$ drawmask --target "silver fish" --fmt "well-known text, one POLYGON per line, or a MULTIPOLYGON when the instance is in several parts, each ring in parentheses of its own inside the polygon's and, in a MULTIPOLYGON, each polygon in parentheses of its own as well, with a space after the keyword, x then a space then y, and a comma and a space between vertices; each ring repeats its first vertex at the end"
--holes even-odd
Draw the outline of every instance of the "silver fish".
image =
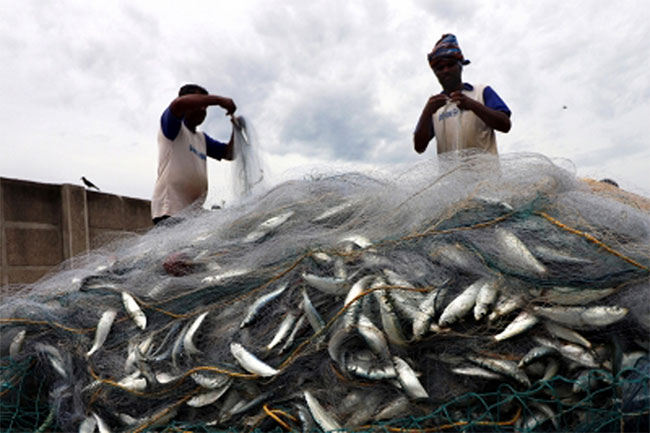
POLYGON ((367 289, 370 283, 375 277, 372 275, 367 275, 355 282, 350 289, 344 301, 344 305, 348 307, 342 319, 344 328, 352 325, 358 316, 363 298, 355 299, 358 297, 367 289), (353 300, 355 304, 352 304, 353 300))
POLYGON ((325 323, 316 309, 313 305, 305 289, 303 289, 303 299, 302 306, 306 316, 313 329, 315 333, 319 332, 325 327, 325 323))
POLYGON ((200 350, 194 345, 193 340, 194 335, 197 331, 205 318, 209 312, 206 311, 198 316, 193 322, 190 326, 188 330, 185 334, 183 341, 183 346, 186 354, 190 355, 200 353, 200 350))
POLYGON ((251 270, 247 268, 236 268, 221 273, 216 275, 204 277, 201 281, 205 284, 218 284, 228 280, 249 274, 251 270))
POLYGON ((588 349, 592 348, 592 344, 584 337, 577 332, 573 330, 552 322, 545 322, 544 325, 549 332, 554 336, 565 340, 574 343, 578 344, 588 349))
POLYGON ((113 321, 116 316, 117 312, 113 310, 106 310, 102 315, 97 325, 96 330, 95 336, 94 343, 90 350, 86 353, 86 357, 90 357, 94 353, 102 346, 106 339, 109 333, 112 326, 113 321))
POLYGON ((100 417, 94 412, 92 412, 92 415, 96 421, 96 423, 99 433, 111 433, 111 431, 107 423, 100 417))
POLYGON ((597 368, 600 366, 598 362, 591 352, 587 351, 584 347, 571 343, 563 344, 543 337, 533 336, 533 341, 539 344, 553 348, 565 358, 586 367, 593 368, 597 368))
POLYGON ((58 374, 67 379, 68 374, 64 366, 65 362, 59 350, 51 345, 41 343, 37 343, 34 345, 34 349, 39 352, 44 352, 47 356, 52 366, 58 374))
POLYGON ((141 391, 147 388, 147 381, 144 377, 140 377, 141 374, 140 371, 136 371, 136 372, 132 374, 127 376, 118 382, 118 384, 126 389, 134 391, 141 391))
POLYGON ((597 289, 582 289, 571 287, 554 287, 546 290, 543 295, 535 300, 549 304, 572 305, 585 305, 604 298, 614 293, 616 290, 615 288, 597 289))
POLYGON ((419 310, 413 322, 413 335, 415 340, 421 339, 428 330, 432 320, 440 309, 446 295, 447 289, 446 287, 441 287, 433 290, 428 293, 420 305, 419 310))
POLYGON ((496 303, 488 317, 489 321, 493 321, 503 316, 507 315, 516 310, 523 307, 525 303, 523 296, 520 295, 512 296, 500 293, 496 303))
POLYGON ((539 245, 531 247, 532 252, 539 258, 547 262, 554 262, 564 264, 584 265, 588 265, 593 263, 591 260, 579 257, 576 257, 569 254, 556 249, 550 248, 542 245, 539 245))
POLYGON ((329 432, 341 430, 341 426, 332 414, 328 413, 325 409, 309 391, 304 391, 303 394, 310 412, 316 422, 324 431, 329 432))
POLYGON ((161 384, 165 384, 173 382, 184 376, 180 374, 176 375, 173 375, 165 372, 159 372, 155 374, 156 381, 161 384))
POLYGON ((522 358, 518 363, 518 367, 521 368, 525 367, 537 361, 542 358, 556 354, 558 352, 553 348, 546 346, 536 346, 528 351, 522 358))
POLYGON ((254 322, 265 307, 274 300, 278 298, 285 290, 288 286, 288 282, 283 282, 278 288, 271 292, 258 298, 248 309, 246 315, 240 324, 240 328, 244 328, 254 322))
POLYGON ((295 212, 290 210, 279 215, 270 218, 261 223, 256 230, 248 234, 243 240, 243 242, 255 242, 261 239, 287 221, 295 212))
POLYGON ((497 334, 492 337, 496 341, 502 341, 504 340, 520 334, 525 331, 529 329, 538 323, 540 319, 536 316, 526 311, 522 311, 512 322, 508 324, 504 330, 497 334))
POLYGON ((195 372, 190 375, 193 380, 200 386, 207 389, 214 389, 219 388, 223 386, 231 380, 230 376, 223 374, 219 374, 219 373, 207 375, 203 373, 195 372))
POLYGON ((273 376, 279 372, 279 371, 265 363, 248 351, 239 343, 233 342, 230 346, 231 353, 243 368, 251 373, 264 377, 268 377, 273 376))
POLYGON ((393 361, 398 377, 399 382, 407 395, 413 399, 428 398, 428 393, 421 384, 413 370, 406 361, 394 355, 393 361))
POLYGON ((546 273, 546 269, 533 255, 523 242, 513 233, 503 228, 495 228, 495 242, 500 253, 499 258, 504 261, 507 265, 514 267, 518 270, 537 275, 541 275, 546 273))
POLYGON ((20 354, 25 338, 26 334, 26 330, 22 329, 14 336, 10 345, 9 352, 11 358, 14 359, 20 354))
MULTIPOLYGON (((402 330, 399 319, 396 313, 393 305, 387 294, 386 290, 378 290, 373 292, 380 305, 381 318, 383 329, 391 343, 401 345, 403 346, 409 344, 402 330)), ((370 287, 373 288, 384 286, 385 282, 381 278, 377 278, 370 287)))
POLYGON ((464 316, 474 307, 477 295, 479 290, 486 281, 483 277, 468 287, 445 307, 438 321, 438 325, 441 327, 445 327, 450 325, 464 316))
POLYGON ((305 315, 301 315, 290 334, 285 343, 280 350, 281 355, 283 353, 293 346, 296 336, 301 332, 307 321, 306 317, 305 315))
POLYGON ((270 343, 266 346, 266 350, 269 351, 271 350, 283 341, 292 330, 297 319, 296 315, 289 311, 285 316, 280 325, 274 337, 270 343))
POLYGON ((346 289, 346 279, 334 277, 323 277, 311 274, 309 274, 302 272, 302 277, 308 285, 319 290, 325 294, 336 295, 341 295, 345 293, 346 289))
POLYGON ((571 307, 560 307, 562 306, 549 307, 535 306, 533 309, 536 314, 547 318, 553 321, 572 328, 581 329, 591 329, 600 327, 604 327, 622 320, 628 312, 628 308, 616 306, 571 307))
POLYGON ((362 314, 359 317, 357 327, 359 333, 364 339, 368 345, 369 348, 382 359, 386 360, 390 359, 390 356, 388 344, 381 330, 375 326, 373 322, 366 316, 362 314))
POLYGON ((471 354, 467 356, 467 359, 482 367, 511 378, 515 380, 526 387, 530 387, 531 383, 525 372, 518 368, 517 364, 513 361, 489 358, 471 354))
POLYGON ((480 288, 477 294, 476 301, 473 311, 475 319, 477 321, 483 318, 487 314, 489 309, 497 298, 499 288, 496 280, 489 279, 480 288))
POLYGON ((232 381, 228 381, 228 382, 219 388, 215 390, 205 393, 197 395, 188 400, 186 404, 191 407, 203 407, 211 404, 215 402, 222 397, 229 388, 232 381))
POLYGON ((94 433, 95 430, 97 425, 97 421, 94 416, 90 415, 91 416, 88 416, 81 422, 79 426, 78 433, 94 433))
POLYGON ((478 366, 460 366, 450 369, 455 374, 473 377, 478 377, 491 380, 502 380, 503 376, 502 375, 489 370, 487 370, 478 366))
POLYGON ((352 201, 347 203, 344 203, 333 207, 325 211, 313 219, 312 218, 312 222, 320 222, 326 220, 339 213, 351 207, 353 205, 352 201))
POLYGON ((146 316, 134 298, 127 292, 123 291, 122 296, 123 303, 127 312, 132 318, 138 327, 143 330, 146 328, 147 320, 146 316))

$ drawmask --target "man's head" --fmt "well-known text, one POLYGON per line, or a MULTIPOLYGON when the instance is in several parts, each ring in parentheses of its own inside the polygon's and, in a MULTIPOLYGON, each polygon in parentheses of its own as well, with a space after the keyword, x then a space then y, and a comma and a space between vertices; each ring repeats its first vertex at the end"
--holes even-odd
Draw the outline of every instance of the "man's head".
POLYGON ((461 74, 463 65, 468 65, 470 61, 465 59, 459 47, 456 37, 452 34, 444 34, 436 43, 433 49, 427 56, 428 62, 442 86, 446 90, 457 90, 462 84, 461 74))
MULTIPOLYGON (((186 112, 184 118, 185 123, 192 129, 199 125, 204 121, 207 114, 207 107, 205 106, 200 107, 200 108, 186 112)), ((180 88, 178 93, 179 97, 194 94, 199 94, 208 95, 208 91, 204 88, 196 84, 185 84, 180 88)))

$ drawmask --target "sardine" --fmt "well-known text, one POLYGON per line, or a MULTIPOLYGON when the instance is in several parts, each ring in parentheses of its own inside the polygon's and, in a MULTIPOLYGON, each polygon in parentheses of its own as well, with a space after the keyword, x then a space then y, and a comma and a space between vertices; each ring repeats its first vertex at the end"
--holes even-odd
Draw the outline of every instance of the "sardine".
POLYGON ((52 366, 56 372, 64 378, 68 378, 68 373, 64 366, 65 362, 59 350, 51 345, 40 343, 34 344, 34 349, 38 352, 44 352, 47 356, 52 366))
POLYGON ((482 367, 503 375, 513 379, 527 388, 531 386, 531 382, 524 371, 518 368, 517 364, 513 361, 491 358, 470 354, 467 359, 482 367))
POLYGON ((573 330, 552 322, 546 322, 544 324, 545 328, 554 336, 558 338, 563 339, 570 342, 578 344, 588 349, 592 348, 592 344, 584 337, 577 332, 573 330))
POLYGON ((451 370, 454 374, 473 377, 477 377, 490 380, 503 380, 504 376, 495 372, 488 370, 478 366, 471 366, 461 366, 452 368, 451 370))
POLYGON ((88 416, 81 422, 79 426, 78 433, 94 433, 95 430, 97 425, 97 421, 94 416, 90 415, 91 416, 88 416))
POLYGON ((10 345, 9 352, 11 359, 16 359, 22 350, 22 348, 25 338, 26 334, 26 330, 22 329, 14 336, 10 345))
POLYGON ((183 341, 183 345, 185 353, 189 355, 200 353, 200 350, 194 345, 193 340, 194 335, 197 331, 208 313, 207 311, 199 315, 193 322, 190 326, 188 330, 185 334, 183 341))
MULTIPOLYGON (((402 330, 399 319, 396 313, 393 305, 387 294, 386 290, 378 290, 373 292, 378 301, 379 301, 382 325, 390 343, 401 345, 403 346, 409 344, 402 330)), ((385 283, 383 279, 379 278, 371 285, 371 288, 382 287, 385 283)))
POLYGON ((346 279, 335 277, 323 277, 311 274, 309 274, 302 272, 302 277, 308 285, 319 290, 325 294, 334 295, 341 295, 345 293, 346 289, 346 279))
POLYGON ((413 370, 406 361, 394 355, 393 360, 399 381, 406 394, 413 399, 428 398, 428 393, 421 384, 413 370))
POLYGON ((557 351, 553 348, 548 346, 536 346, 528 351, 522 358, 518 363, 518 367, 521 368, 525 367, 545 357, 556 355, 557 351))
POLYGON ((324 431, 329 432, 337 431, 341 430, 341 426, 332 414, 328 413, 325 409, 309 391, 304 391, 303 394, 310 412, 316 422, 324 431))
POLYGON ((111 433, 111 430, 107 423, 98 415, 94 412, 92 412, 92 415, 96 421, 97 428, 99 432, 100 433, 111 433))
POLYGON ((128 292, 122 291, 122 299, 126 310, 131 317, 139 328, 143 330, 146 328, 147 320, 146 316, 140 307, 135 299, 128 292))
POLYGON ((207 375, 205 373, 195 372, 190 375, 193 380, 200 386, 207 389, 214 389, 219 388, 223 386, 231 380, 230 376, 223 374, 219 374, 219 373, 207 375))
POLYGON ((116 316, 117 312, 113 310, 106 310, 102 315, 97 325, 96 330, 95 336, 94 343, 90 350, 86 353, 86 357, 90 357, 94 353, 102 346, 106 339, 109 333, 112 326, 113 321, 116 316))
POLYGON ((350 327, 357 319, 363 298, 356 299, 367 289, 370 283, 375 277, 372 275, 366 275, 354 283, 350 289, 344 301, 344 305, 348 307, 342 319, 343 323, 342 327, 350 327), (352 304, 353 300, 355 304, 352 304))
POLYGON ((264 377, 269 377, 279 373, 279 371, 265 363, 248 351, 239 343, 233 342, 230 346, 230 350, 232 354, 242 367, 249 372, 264 377))
POLYGON ((257 229, 247 235, 242 241, 247 243, 259 241, 271 232, 287 221, 295 212, 291 210, 270 218, 266 220, 259 225, 257 229))
POLYGON ((209 392, 197 395, 188 400, 186 404, 191 407, 203 407, 211 404, 215 402, 222 397, 229 388, 232 381, 228 381, 227 383, 223 385, 219 388, 209 392))
POLYGON ((503 228, 496 228, 494 232, 496 245, 500 253, 498 258, 504 261, 508 266, 512 266, 517 270, 536 275, 541 275, 546 273, 546 267, 537 260, 526 246, 515 234, 508 230, 503 228))
POLYGON ((464 316, 474 307, 477 295, 480 288, 486 283, 486 279, 481 278, 468 287, 445 307, 438 321, 438 325, 441 327, 445 327, 450 325, 464 316))
POLYGON ((593 355, 583 347, 572 343, 562 344, 546 338, 537 336, 532 336, 533 340, 538 344, 553 348, 565 358, 586 367, 593 368, 597 368, 601 366, 593 355))
POLYGON ((476 297, 476 302, 473 310, 474 316, 477 321, 483 318, 487 314, 489 309, 496 300, 498 293, 498 285, 496 280, 490 279, 485 282, 480 288, 476 297))
POLYGON ((248 309, 246 315, 240 324, 240 328, 243 328, 251 324, 259 315, 266 306, 274 300, 278 298, 285 290, 288 286, 288 282, 284 282, 275 290, 267 294, 262 296, 255 301, 248 309))
POLYGON ((266 346, 266 350, 269 351, 271 350, 283 341, 292 330, 297 319, 296 315, 289 311, 285 316, 280 325, 274 337, 270 343, 266 346))
POLYGON ((362 314, 359 317, 357 327, 359 333, 364 339, 368 345, 369 348, 383 360, 389 360, 390 356, 388 344, 381 330, 366 316, 362 314))
POLYGON ((293 346, 296 336, 302 331, 306 324, 307 320, 305 315, 301 315, 294 326, 289 336, 280 350, 281 355, 283 353, 293 346))
POLYGON ((447 291, 447 287, 441 287, 432 290, 428 293, 420 305, 419 310, 413 322, 413 335, 415 340, 421 339, 427 331, 432 321, 439 310, 440 309, 447 291))
POLYGON ((412 404, 409 399, 405 396, 399 396, 384 407, 374 418, 375 421, 389 420, 394 418, 403 417, 408 411, 412 406, 412 404))
POLYGON ((497 334, 492 337, 496 341, 502 341, 504 340, 520 334, 525 331, 529 329, 538 323, 540 319, 536 316, 526 311, 522 311, 512 322, 508 324, 504 330, 497 334))
POLYGON ((305 289, 303 289, 303 299, 302 306, 306 316, 313 329, 315 333, 319 332, 325 327, 325 323, 316 309, 313 305, 305 289))
POLYGON ((572 305, 585 305, 604 298, 614 293, 616 290, 615 288, 597 289, 583 289, 572 287, 553 287, 546 290, 542 296, 536 299, 537 301, 549 304, 572 305))
POLYGON ((536 306, 532 308, 536 314, 547 318, 553 321, 572 328, 581 329, 590 329, 607 326, 622 320, 628 312, 628 308, 616 306, 571 307, 564 307, 560 306, 548 307, 536 306))

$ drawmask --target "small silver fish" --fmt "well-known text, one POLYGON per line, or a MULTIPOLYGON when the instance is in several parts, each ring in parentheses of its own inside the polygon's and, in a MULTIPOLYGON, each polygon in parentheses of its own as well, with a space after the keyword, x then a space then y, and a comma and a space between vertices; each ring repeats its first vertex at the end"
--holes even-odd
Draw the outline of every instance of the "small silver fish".
POLYGON ((304 391, 303 394, 310 412, 316 422, 325 432, 341 431, 341 426, 332 414, 328 413, 325 409, 309 391, 304 391))
POLYGON ((361 313, 358 320, 357 327, 359 333, 364 339, 368 345, 369 348, 383 360, 389 360, 390 356, 388 344, 384 335, 381 331, 368 317, 361 313))
POLYGON ((106 310, 102 315, 97 325, 96 330, 95 336, 94 343, 90 350, 86 353, 86 357, 90 357, 94 353, 102 346, 106 339, 109 333, 112 326, 113 321, 116 316, 117 312, 113 310, 106 310))
POLYGON ((246 315, 240 324, 240 328, 244 328, 254 322, 265 307, 274 300, 278 298, 285 290, 288 286, 288 282, 284 282, 278 286, 278 288, 267 294, 262 296, 255 301, 248 309, 246 315))
POLYGON ((283 341, 292 330, 297 319, 297 316, 291 312, 288 312, 285 316, 280 325, 274 337, 270 343, 266 346, 266 350, 269 351, 271 350, 283 341))
POLYGON ((482 367, 506 376, 515 380, 526 387, 530 387, 531 383, 525 372, 519 368, 515 362, 508 360, 496 359, 470 354, 467 359, 482 367))
POLYGON ((195 372, 190 375, 193 380, 200 386, 207 389, 214 389, 219 388, 223 386, 231 380, 230 376, 223 374, 219 374, 219 373, 207 375, 205 373, 195 372))
POLYGON ((111 433, 111 431, 107 423, 100 417, 94 412, 92 412, 92 415, 96 421, 96 423, 99 433, 111 433))
POLYGON ((26 330, 22 329, 14 336, 10 345, 9 352, 11 358, 15 360, 20 353, 25 339, 26 334, 26 330))
POLYGON ((627 314, 629 310, 624 307, 612 306, 574 307, 555 306, 551 307, 535 306, 533 309, 536 314, 571 328, 582 329, 591 329, 600 327, 604 327, 622 320, 627 314))
POLYGON ((147 320, 146 316, 134 298, 127 292, 123 291, 122 296, 123 303, 127 312, 132 318, 138 327, 143 330, 146 328, 147 320))
POLYGON ((302 277, 308 285, 319 290, 325 294, 336 295, 343 295, 346 291, 346 279, 335 277, 323 277, 311 274, 309 274, 303 272, 302 277))
POLYGON ((460 366, 450 369, 455 374, 473 377, 478 377, 491 380, 502 380, 503 376, 502 375, 489 370, 487 370, 478 366, 460 366))
POLYGON ((194 335, 197 331, 205 318, 209 312, 206 311, 199 315, 192 323, 184 337, 183 342, 183 346, 186 354, 190 355, 200 353, 200 350, 194 345, 193 340, 194 335))
POLYGON ((445 287, 441 287, 433 290, 428 293, 420 305, 419 310, 413 322, 413 335, 415 340, 420 340, 429 329, 431 322, 441 307, 442 303, 446 294, 447 288, 445 287))
POLYGON ((475 319, 477 321, 483 318, 497 298, 499 288, 496 279, 488 279, 480 288, 477 294, 473 311, 475 319))
POLYGON ((552 322, 546 322, 544 324, 545 328, 554 336, 558 338, 563 339, 570 342, 578 344, 588 349, 590 349, 592 346, 591 342, 577 332, 573 330, 552 322))
POLYGON ((290 210, 279 215, 270 218, 261 223, 256 230, 248 234, 243 240, 243 242, 255 242, 261 239, 287 221, 295 212, 290 210))
MULTIPOLYGON (((386 290, 375 290, 374 294, 379 303, 380 307, 381 318, 383 329, 391 343, 404 346, 408 344, 408 340, 404 335, 400 322, 392 302, 388 296, 386 290)), ((377 278, 370 288, 376 288, 386 285, 382 278, 377 278)))
POLYGON ((264 377, 268 377, 273 376, 279 372, 279 371, 265 363, 248 351, 239 343, 233 342, 230 346, 230 351, 235 358, 244 369, 249 372, 264 377))
POLYGON ((592 368, 596 368, 600 367, 599 363, 591 352, 587 351, 584 347, 570 343, 564 344, 539 336, 533 336, 532 338, 535 343, 553 348, 565 358, 586 367, 592 368))
POLYGON ((221 398, 230 387, 231 381, 229 381, 221 387, 215 390, 197 395, 188 400, 186 404, 191 407, 203 407, 211 404, 215 402, 221 398))
POLYGON ((307 320, 305 315, 301 315, 294 326, 289 336, 280 350, 281 355, 283 353, 293 346, 296 336, 302 331, 306 324, 307 320))
POLYGON ((493 336, 494 341, 502 341, 504 340, 520 334, 525 331, 529 329, 538 323, 540 319, 536 316, 526 311, 521 311, 519 315, 510 323, 506 327, 506 328, 499 333, 493 336))
POLYGON ((468 287, 446 306, 438 320, 438 325, 441 327, 445 327, 450 325, 464 316, 474 307, 477 295, 479 290, 486 282, 485 278, 481 278, 468 287))
POLYGON ((319 332, 325 327, 325 323, 316 309, 313 305, 305 289, 302 290, 303 298, 302 307, 305 314, 315 333, 319 332))
POLYGON ((546 268, 537 260, 526 246, 515 234, 504 228, 496 228, 494 232, 495 236, 495 242, 499 252, 500 252, 499 259, 504 261, 507 265, 511 266, 520 271, 537 275, 541 275, 546 273, 546 268))
POLYGON ((406 361, 394 355, 393 360, 399 381, 406 394, 413 399, 428 398, 428 393, 421 384, 413 370, 406 361))
POLYGON ((543 295, 539 297, 536 301, 543 302, 549 304, 572 305, 585 305, 601 299, 613 294, 616 290, 615 288, 597 289, 581 289, 573 287, 553 287, 544 291, 543 295))
POLYGON ((518 363, 518 367, 521 368, 525 367, 545 357, 550 356, 557 354, 557 351, 553 348, 546 346, 536 346, 529 350, 522 358, 518 363))

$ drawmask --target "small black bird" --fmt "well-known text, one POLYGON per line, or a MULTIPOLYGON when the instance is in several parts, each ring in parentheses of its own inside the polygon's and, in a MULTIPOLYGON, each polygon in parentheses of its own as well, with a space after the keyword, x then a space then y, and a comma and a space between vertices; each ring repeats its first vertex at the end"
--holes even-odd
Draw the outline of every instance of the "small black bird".
POLYGON ((99 188, 89 180, 83 176, 82 175, 81 179, 85 185, 85 186, 89 188, 93 188, 99 191, 99 188))

